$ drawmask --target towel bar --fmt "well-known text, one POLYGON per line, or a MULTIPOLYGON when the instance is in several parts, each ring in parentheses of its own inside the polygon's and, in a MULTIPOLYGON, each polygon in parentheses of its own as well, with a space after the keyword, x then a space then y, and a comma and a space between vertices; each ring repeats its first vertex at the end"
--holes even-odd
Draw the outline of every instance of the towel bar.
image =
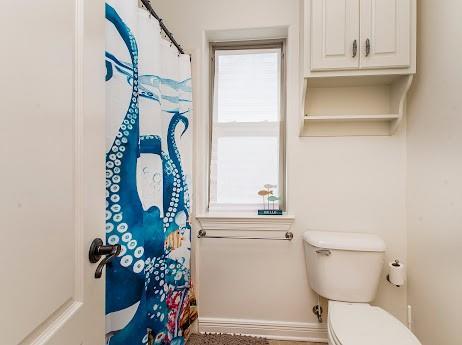
POLYGON ((197 237, 200 239, 202 238, 221 239, 233 239, 254 240, 275 240, 288 241, 292 241, 294 236, 292 232, 286 232, 284 238, 278 237, 254 237, 232 236, 223 236, 207 235, 207 232, 204 230, 200 230, 197 237))

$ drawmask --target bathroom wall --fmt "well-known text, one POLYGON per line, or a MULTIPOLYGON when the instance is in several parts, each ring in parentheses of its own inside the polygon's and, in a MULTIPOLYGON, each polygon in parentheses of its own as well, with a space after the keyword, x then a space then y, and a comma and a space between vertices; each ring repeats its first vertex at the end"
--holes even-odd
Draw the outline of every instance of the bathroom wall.
POLYGON ((458 345, 462 344, 462 254, 462 60, 462 46, 459 41, 462 36, 462 2, 458 0, 435 1, 429 0, 420 0, 419 5, 419 37, 418 54, 419 60, 417 77, 409 99, 408 108, 408 245, 409 282, 408 286, 409 302, 413 309, 413 329, 424 345, 458 345))
MULTIPOLYGON (((288 169, 288 211, 296 217, 292 228, 296 238, 292 243, 243 241, 201 240, 196 243, 196 280, 199 296, 199 309, 201 318, 271 321, 308 325, 318 323, 311 310, 318 297, 310 290, 306 276, 302 236, 307 229, 319 229, 378 233, 387 243, 387 261, 396 257, 406 262, 405 172, 406 164, 406 137, 404 128, 392 137, 299 138, 299 120, 301 112, 301 74, 299 52, 299 27, 300 5, 299 0, 196 0, 192 1, 170 0, 151 0, 152 4, 184 47, 194 53, 195 117, 196 133, 208 120, 208 101, 207 58, 207 37, 209 31, 266 27, 288 27, 287 163, 288 169)), ((393 287, 383 279, 376 302, 405 322, 406 308, 406 290, 393 287)), ((196 135, 196 175, 205 176, 202 161, 205 153, 197 149, 198 141, 207 140, 207 136, 196 135)), ((204 196, 196 190, 196 205, 202 203, 204 196)))

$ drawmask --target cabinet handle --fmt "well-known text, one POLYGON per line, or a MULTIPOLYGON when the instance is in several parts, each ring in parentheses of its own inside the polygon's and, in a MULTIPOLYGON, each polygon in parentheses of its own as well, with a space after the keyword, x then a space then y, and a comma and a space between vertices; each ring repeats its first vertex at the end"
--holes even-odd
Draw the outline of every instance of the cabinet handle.
POLYGON ((371 47, 370 43, 370 39, 368 39, 370 38, 366 39, 366 57, 370 55, 370 49, 371 47))
POLYGON ((353 52, 352 57, 355 58, 357 54, 357 40, 355 39, 353 43, 353 52))

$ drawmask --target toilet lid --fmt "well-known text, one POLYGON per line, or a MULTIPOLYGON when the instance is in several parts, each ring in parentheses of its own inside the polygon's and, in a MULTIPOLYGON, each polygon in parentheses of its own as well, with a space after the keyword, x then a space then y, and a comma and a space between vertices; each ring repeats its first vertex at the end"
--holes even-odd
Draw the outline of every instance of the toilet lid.
POLYGON ((421 345, 417 338, 398 320, 381 308, 359 303, 329 302, 329 326, 333 337, 337 345, 421 345))

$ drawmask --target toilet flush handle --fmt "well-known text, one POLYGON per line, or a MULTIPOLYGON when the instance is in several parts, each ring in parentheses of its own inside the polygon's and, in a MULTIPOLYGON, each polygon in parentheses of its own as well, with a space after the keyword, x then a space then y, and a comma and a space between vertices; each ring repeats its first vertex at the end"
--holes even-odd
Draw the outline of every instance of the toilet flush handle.
POLYGON ((315 253, 326 256, 330 256, 332 254, 331 250, 327 249, 319 249, 315 251, 317 252, 315 253))

